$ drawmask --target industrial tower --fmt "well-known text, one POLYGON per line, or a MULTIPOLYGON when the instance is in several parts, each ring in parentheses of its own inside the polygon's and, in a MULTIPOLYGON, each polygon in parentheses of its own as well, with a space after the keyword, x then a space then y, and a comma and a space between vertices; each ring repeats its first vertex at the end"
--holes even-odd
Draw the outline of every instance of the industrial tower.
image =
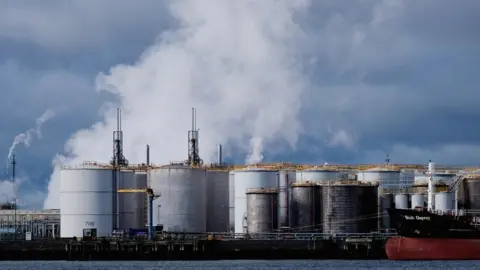
MULTIPOLYGON (((123 132, 121 128, 121 113, 120 109, 117 109, 117 130, 113 132, 113 156, 111 162, 112 167, 113 165, 112 176, 112 182, 113 190, 117 191, 119 187, 120 173, 122 167, 128 166, 128 160, 124 157, 123 152, 123 132)), ((112 223, 115 230, 119 227, 119 197, 117 192, 113 192, 112 201, 112 208, 114 214, 112 223)))
POLYGON ((188 133, 188 165, 193 166, 198 166, 202 164, 203 164, 203 162, 199 155, 199 143, 198 139, 199 131, 196 126, 196 112, 195 108, 192 108, 192 128, 188 133))

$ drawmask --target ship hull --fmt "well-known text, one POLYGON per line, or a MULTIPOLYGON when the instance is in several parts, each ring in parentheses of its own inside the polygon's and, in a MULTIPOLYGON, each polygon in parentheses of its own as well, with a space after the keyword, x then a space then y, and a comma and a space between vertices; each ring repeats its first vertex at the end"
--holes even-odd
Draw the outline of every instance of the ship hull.
POLYGON ((392 237, 388 239, 385 246, 386 254, 390 260, 480 260, 480 239, 463 239, 441 238, 426 238, 400 237, 392 237))

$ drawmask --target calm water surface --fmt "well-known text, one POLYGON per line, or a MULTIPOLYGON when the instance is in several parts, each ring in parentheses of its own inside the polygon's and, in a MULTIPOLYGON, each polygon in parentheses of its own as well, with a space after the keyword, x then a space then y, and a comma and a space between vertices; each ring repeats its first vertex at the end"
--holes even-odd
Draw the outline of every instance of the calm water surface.
POLYGON ((231 269, 235 270, 294 269, 298 270, 315 269, 438 269, 480 269, 480 261, 424 261, 400 262, 384 260, 378 261, 346 261, 324 260, 273 261, 261 261, 239 260, 237 261, 212 261, 190 262, 87 262, 70 262, 54 261, 48 262, 38 261, 16 262, 0 262, 0 270, 7 269, 11 270, 18 269, 54 269, 58 270, 63 269, 115 270, 130 269, 169 269, 222 270, 231 269))

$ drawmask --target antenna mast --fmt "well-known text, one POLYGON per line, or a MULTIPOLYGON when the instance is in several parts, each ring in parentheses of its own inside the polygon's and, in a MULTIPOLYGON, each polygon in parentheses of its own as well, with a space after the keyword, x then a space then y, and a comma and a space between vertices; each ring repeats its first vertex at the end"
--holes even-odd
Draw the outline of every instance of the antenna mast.
POLYGON ((191 166, 197 166, 202 164, 203 162, 200 157, 199 154, 199 146, 198 137, 199 131, 196 126, 196 112, 195 108, 192 108, 192 128, 188 133, 188 164, 191 166))
POLYGON ((435 210, 435 205, 434 196, 436 191, 435 190, 435 184, 434 180, 435 174, 435 163, 431 162, 431 160, 430 159, 428 166, 428 210, 430 211, 435 210))
POLYGON ((117 130, 113 132, 113 156, 111 162, 112 165, 118 167, 123 166, 127 166, 128 164, 128 160, 124 157, 123 152, 123 132, 121 128, 121 113, 120 109, 117 109, 117 130))

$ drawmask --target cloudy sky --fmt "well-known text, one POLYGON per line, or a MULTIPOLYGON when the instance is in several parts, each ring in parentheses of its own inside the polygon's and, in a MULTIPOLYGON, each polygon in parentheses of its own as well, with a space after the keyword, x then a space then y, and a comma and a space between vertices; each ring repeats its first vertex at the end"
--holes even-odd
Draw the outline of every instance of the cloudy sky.
MULTIPOLYGON (((442 164, 477 164, 480 157, 480 128, 476 121, 480 118, 480 94, 478 86, 480 51, 480 2, 476 0, 449 1, 445 0, 406 1, 348 0, 271 0, 257 1, 249 0, 109 1, 7 1, 0 1, 0 88, 2 92, 0 147, 6 164, 8 152, 16 135, 36 127, 36 120, 49 109, 55 115, 41 126, 41 133, 33 132, 30 146, 20 144, 14 149, 18 160, 19 193, 26 207, 43 207, 58 207, 58 173, 54 173, 55 164, 97 160, 107 163, 110 159, 116 106, 123 109, 126 156, 132 163, 143 162, 145 144, 151 144, 152 161, 159 164, 186 158, 186 132, 190 125, 190 107, 197 107, 202 157, 208 162, 215 156, 215 144, 222 143, 229 158, 239 163, 280 160, 315 163, 382 163, 388 153, 394 163, 426 163, 430 158, 442 164)), ((9 196, 12 185, 2 182, 2 201, 9 196)))

